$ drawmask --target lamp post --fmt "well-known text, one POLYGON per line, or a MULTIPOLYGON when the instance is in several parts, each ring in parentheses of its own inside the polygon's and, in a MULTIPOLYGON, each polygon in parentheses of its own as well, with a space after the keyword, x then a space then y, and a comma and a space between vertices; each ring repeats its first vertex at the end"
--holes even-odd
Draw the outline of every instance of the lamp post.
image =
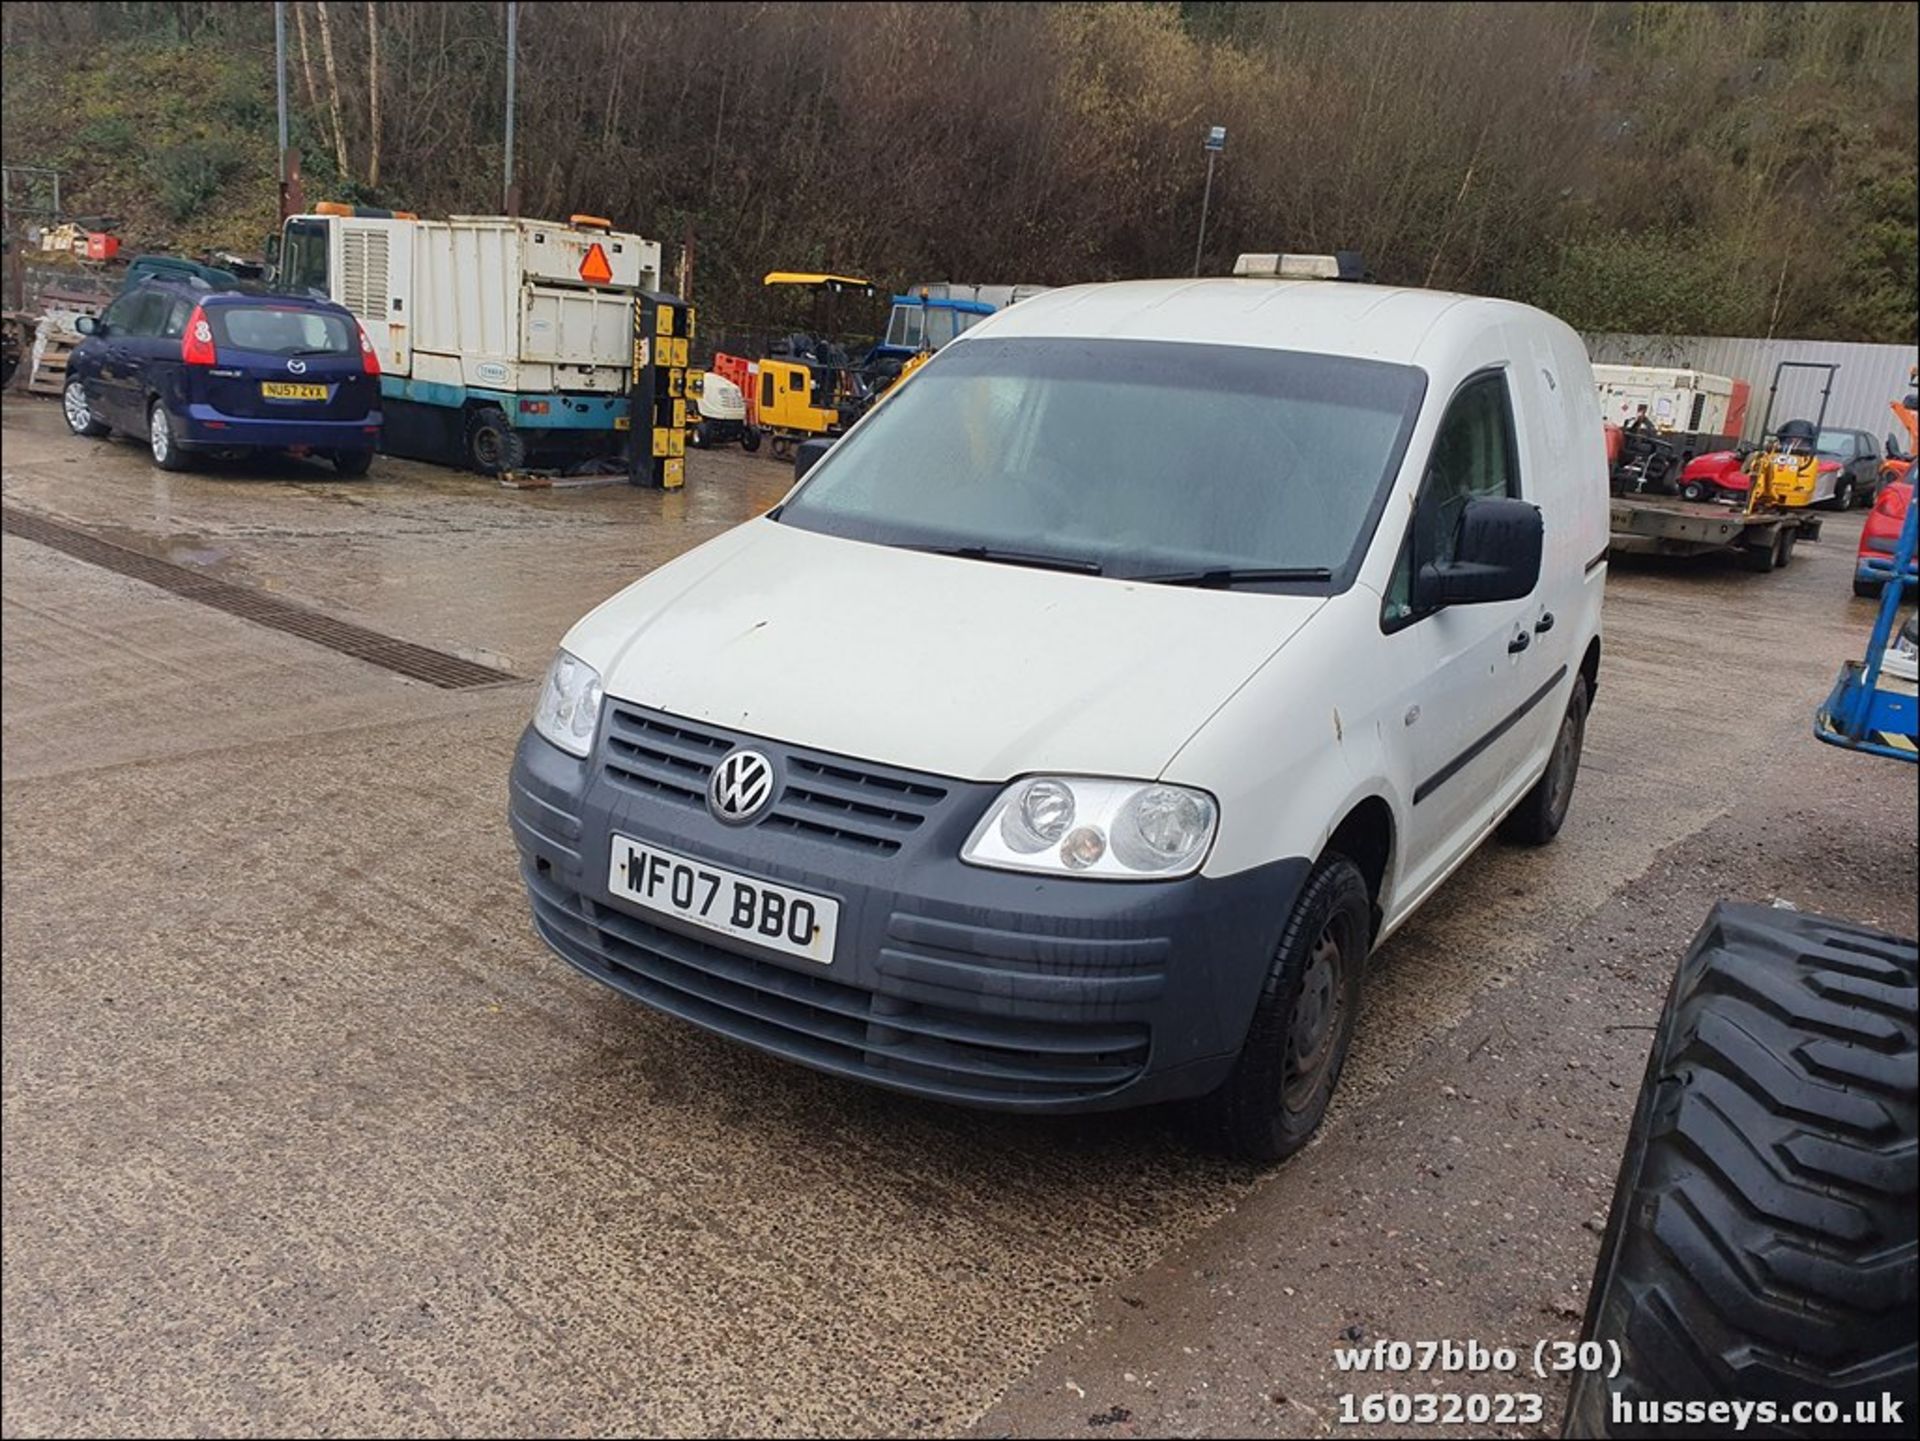
POLYGON ((1193 273, 1197 278, 1200 273, 1208 212, 1216 158, 1224 149, 1228 131, 1222 126, 1212 126, 1202 143, 1207 156, 1207 175, 1197 240, 1193 273))
POLYGON ((517 43, 517 2, 509 0, 506 6, 506 78, 503 207, 508 215, 517 217, 519 208, 514 178, 514 161, 517 43))
POLYGON ((284 0, 277 0, 274 6, 276 81, 278 181, 280 219, 285 220, 290 212, 288 200, 288 165, 289 129, 286 77, 286 14, 284 0))

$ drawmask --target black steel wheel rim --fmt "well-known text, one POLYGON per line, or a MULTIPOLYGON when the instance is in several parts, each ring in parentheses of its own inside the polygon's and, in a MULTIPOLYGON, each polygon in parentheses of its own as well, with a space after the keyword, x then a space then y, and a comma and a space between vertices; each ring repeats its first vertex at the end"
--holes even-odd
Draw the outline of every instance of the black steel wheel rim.
POLYGON ((1346 916, 1329 917, 1308 955, 1300 987, 1287 1028, 1282 1080, 1282 1103, 1289 1112, 1300 1113, 1313 1109, 1334 1062, 1347 1011, 1347 969, 1353 962, 1353 936, 1346 916))
POLYGON ((1580 716, 1570 707, 1559 731, 1550 770, 1549 791, 1549 810, 1556 826, 1563 820, 1568 808, 1578 763, 1582 727, 1580 716))

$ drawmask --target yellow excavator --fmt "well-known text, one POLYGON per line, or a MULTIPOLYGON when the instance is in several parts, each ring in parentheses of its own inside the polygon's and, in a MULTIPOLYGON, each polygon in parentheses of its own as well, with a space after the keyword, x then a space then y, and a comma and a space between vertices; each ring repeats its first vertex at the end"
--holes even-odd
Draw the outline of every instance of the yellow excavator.
MULTIPOLYGON (((1763 421, 1763 440, 1745 467, 1750 480, 1747 510, 1752 511, 1773 508, 1804 508, 1831 496, 1831 481, 1823 482, 1822 462, 1817 449, 1838 365, 1826 362, 1781 361, 1777 366, 1763 421), (1785 370, 1803 369, 1822 373, 1824 377, 1816 420, 1794 419, 1771 429, 1775 402, 1785 370)), ((1836 468, 1828 464, 1825 474, 1832 474, 1836 468)))
POLYGON ((871 405, 876 393, 842 346, 833 339, 832 312, 839 297, 849 296, 870 300, 883 295, 881 289, 866 279, 832 274, 775 271, 764 277, 765 286, 788 286, 812 292, 815 303, 815 333, 795 333, 774 342, 768 355, 757 361, 756 424, 767 436, 774 459, 790 459, 795 445, 804 440, 843 433, 871 405))

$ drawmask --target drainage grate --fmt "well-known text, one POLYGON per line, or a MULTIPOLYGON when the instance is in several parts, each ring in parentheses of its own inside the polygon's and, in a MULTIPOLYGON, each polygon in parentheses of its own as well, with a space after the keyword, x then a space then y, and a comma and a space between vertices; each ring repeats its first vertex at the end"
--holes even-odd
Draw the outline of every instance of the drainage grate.
POLYGON ((513 674, 362 627, 104 540, 87 531, 7 506, 0 513, 0 527, 6 532, 266 627, 287 633, 404 676, 446 689, 463 689, 518 680, 513 674))

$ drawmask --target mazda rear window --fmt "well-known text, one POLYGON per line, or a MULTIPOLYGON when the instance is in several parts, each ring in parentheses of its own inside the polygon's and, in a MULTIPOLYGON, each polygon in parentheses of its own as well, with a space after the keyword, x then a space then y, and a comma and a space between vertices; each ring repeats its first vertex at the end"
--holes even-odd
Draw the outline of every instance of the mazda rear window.
POLYGON ((358 338, 348 320, 336 314, 271 306, 223 306, 209 309, 217 346, 280 356, 313 355, 350 355, 358 352, 358 338))

